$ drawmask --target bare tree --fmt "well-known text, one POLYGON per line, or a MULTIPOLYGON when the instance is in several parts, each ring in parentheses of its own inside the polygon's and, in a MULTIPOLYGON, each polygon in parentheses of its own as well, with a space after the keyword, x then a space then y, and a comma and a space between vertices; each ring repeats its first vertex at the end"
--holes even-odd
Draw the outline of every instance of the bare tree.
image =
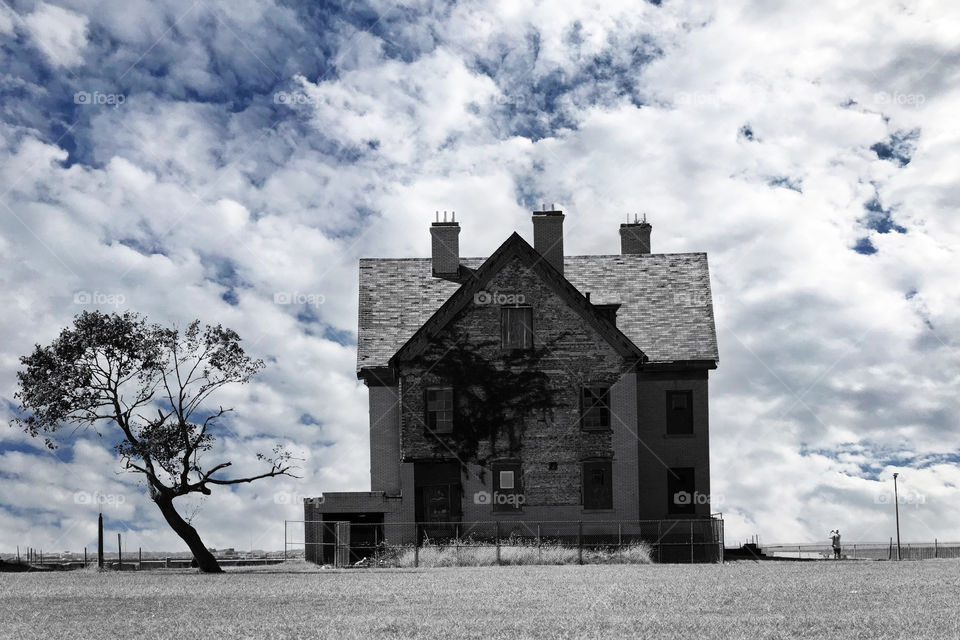
POLYGON ((179 514, 173 503, 177 497, 195 493, 210 495, 212 486, 240 484, 275 476, 294 476, 293 456, 278 445, 270 455, 257 454, 265 470, 245 477, 223 478, 230 461, 207 464, 202 460, 213 447, 215 426, 230 409, 209 409, 207 400, 224 385, 248 382, 265 364, 246 355, 235 332, 219 325, 202 327, 196 320, 183 331, 149 323, 137 313, 111 314, 85 312, 75 318, 73 327, 65 329, 48 347, 37 345, 31 355, 19 358, 24 368, 18 372, 20 414, 13 424, 35 437, 44 436, 48 447, 55 450, 57 434, 90 428, 114 442, 125 469, 144 475, 150 496, 172 529, 186 542, 202 572, 221 572, 221 568, 192 525, 179 514))

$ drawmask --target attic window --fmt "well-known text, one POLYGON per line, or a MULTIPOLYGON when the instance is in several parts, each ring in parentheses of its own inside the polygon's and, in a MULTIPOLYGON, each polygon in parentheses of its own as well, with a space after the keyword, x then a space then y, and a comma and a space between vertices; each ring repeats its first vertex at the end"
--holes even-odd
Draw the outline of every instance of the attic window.
POLYGON ((429 387, 425 393, 426 423, 429 430, 435 433, 451 433, 453 429, 453 387, 429 387))
POLYGON ((528 350, 533 348, 532 307, 501 307, 501 326, 502 348, 507 349, 528 350))

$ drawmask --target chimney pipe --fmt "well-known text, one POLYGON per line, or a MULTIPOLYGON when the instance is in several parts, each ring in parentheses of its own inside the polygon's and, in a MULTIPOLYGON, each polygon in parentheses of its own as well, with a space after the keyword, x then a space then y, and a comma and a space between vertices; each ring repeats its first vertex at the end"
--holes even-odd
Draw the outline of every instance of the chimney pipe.
POLYGON ((564 273, 563 226, 564 214, 558 210, 533 211, 534 243, 535 250, 539 252, 543 258, 562 274, 564 273))
POLYGON ((621 247, 621 251, 623 255, 636 254, 651 254, 651 248, 650 238, 652 227, 646 220, 645 214, 643 220, 638 222, 636 215, 633 220, 635 221, 620 225, 621 247))
POLYGON ((459 237, 460 230, 459 223, 454 220, 454 213, 448 223, 447 218, 447 213, 445 210, 442 222, 438 213, 435 222, 431 224, 430 231, 432 238, 432 271, 434 276, 450 278, 459 275, 459 237))

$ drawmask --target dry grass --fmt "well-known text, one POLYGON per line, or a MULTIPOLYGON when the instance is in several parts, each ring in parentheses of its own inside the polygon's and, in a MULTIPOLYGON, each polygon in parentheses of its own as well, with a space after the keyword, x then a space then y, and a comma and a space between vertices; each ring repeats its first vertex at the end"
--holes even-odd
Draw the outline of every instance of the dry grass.
MULTIPOLYGON (((412 547, 401 548, 398 554, 385 559, 380 563, 407 568, 416 566, 435 568, 443 567, 494 566, 498 564, 496 547, 488 543, 481 543, 470 540, 462 540, 442 545, 427 545, 420 547, 418 557, 412 547)), ((499 564, 509 566, 534 565, 578 565, 581 558, 577 548, 556 544, 543 544, 515 542, 501 545, 499 564)), ((651 560, 651 549, 646 543, 638 542, 621 548, 583 549, 582 564, 649 564, 651 560)))
POLYGON ((300 565, 298 572, 277 574, 274 566, 210 576, 183 570, 120 573, 56 572, 37 574, 5 574, 0 581, 0 637, 25 638, 278 638, 580 638, 726 638, 755 640, 765 638, 960 638, 955 599, 960 580, 960 560, 933 560, 920 562, 740 562, 723 565, 616 565, 488 567, 445 569, 324 570, 300 565))

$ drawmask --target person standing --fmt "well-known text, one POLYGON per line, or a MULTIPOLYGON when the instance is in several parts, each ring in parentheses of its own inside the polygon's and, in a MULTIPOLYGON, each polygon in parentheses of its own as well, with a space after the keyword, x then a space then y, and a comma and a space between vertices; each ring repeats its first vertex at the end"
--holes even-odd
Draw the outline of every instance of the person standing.
POLYGON ((841 556, 841 538, 839 530, 831 530, 831 538, 832 546, 834 554, 834 559, 840 560, 841 556))

